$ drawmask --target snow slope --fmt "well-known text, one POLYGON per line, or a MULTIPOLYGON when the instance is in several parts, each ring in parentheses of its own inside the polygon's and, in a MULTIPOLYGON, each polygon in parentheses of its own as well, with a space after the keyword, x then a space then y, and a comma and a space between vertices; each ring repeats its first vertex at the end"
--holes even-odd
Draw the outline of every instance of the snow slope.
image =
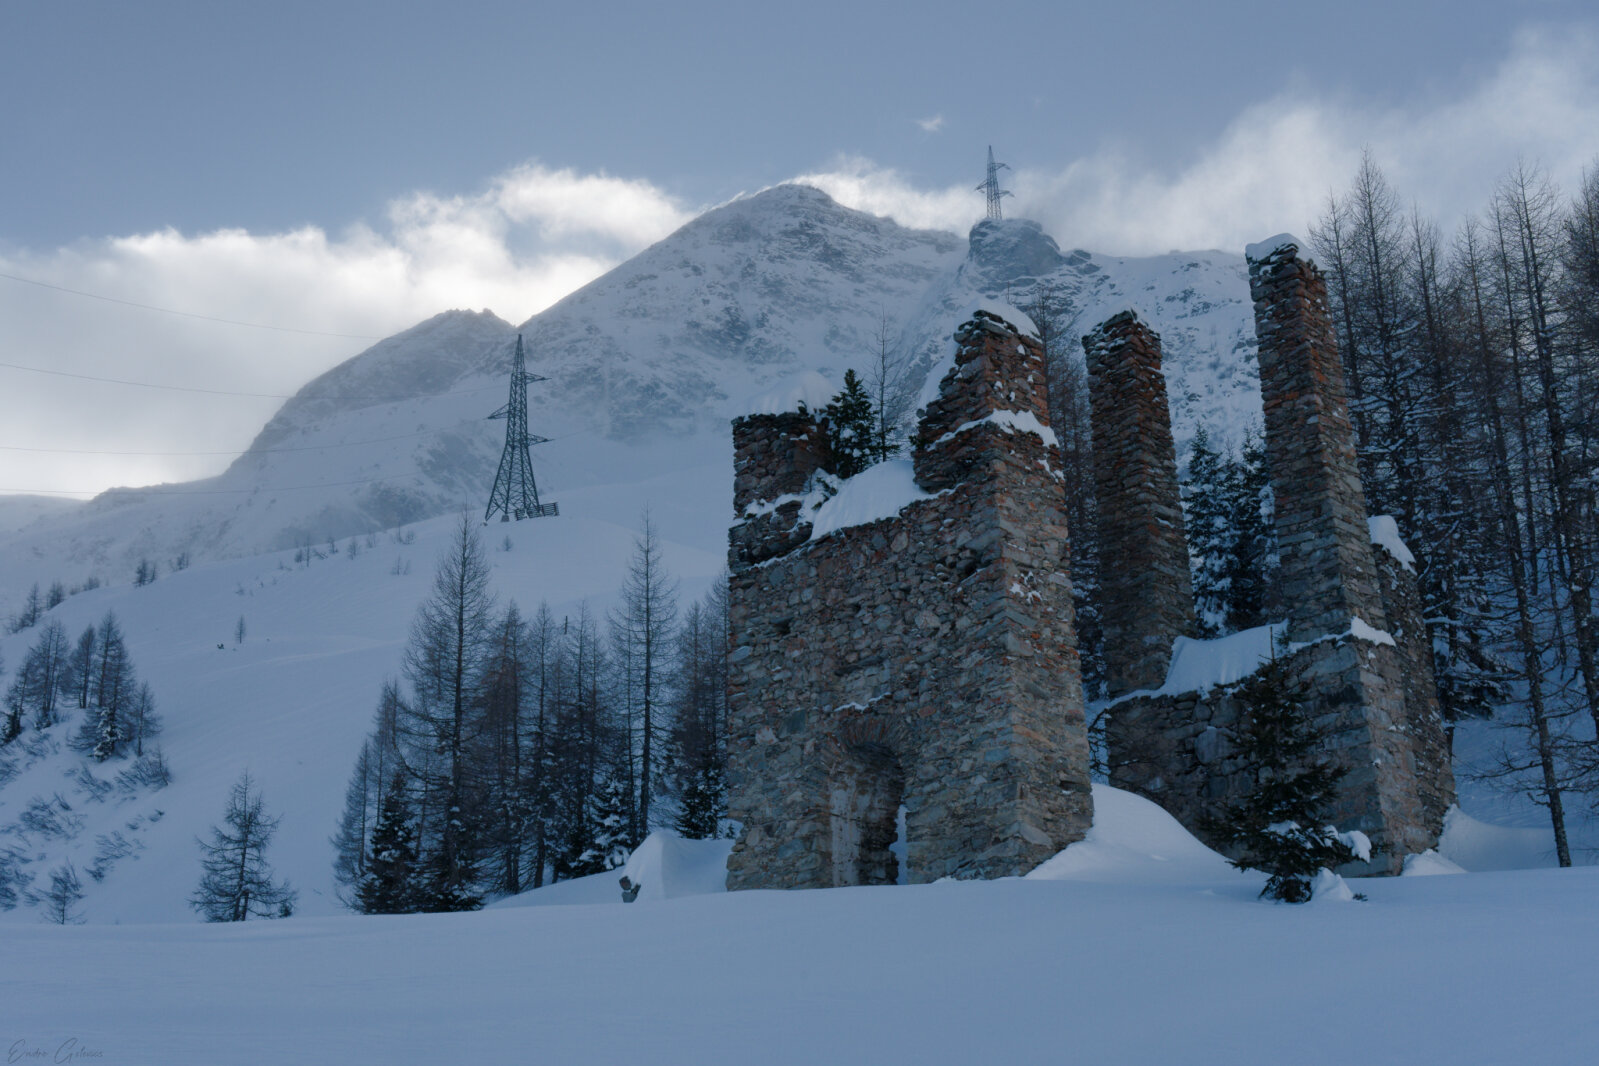
POLYGON ((989 1063, 1248 1064, 1591 1063, 1598 1030, 1586 979, 1599 935, 1599 869, 1364 881, 1370 902, 1292 907, 1255 900, 1259 883, 1197 853, 1148 811, 1095 792, 1109 818, 1080 846, 1092 859, 1071 868, 1072 848, 1054 863, 1058 877, 822 891, 694 895, 629 905, 578 901, 453 915, 300 918, 243 924, 8 928, 0 1032, 21 1051, 96 1051, 105 1062, 220 1065, 295 1061, 451 1064, 476 1061, 722 1063, 989 1063), (1164 853, 1173 861, 1153 875, 1149 865, 1164 853))
POLYGON ((1071 321, 1066 340, 1130 305, 1164 335, 1179 447, 1204 420, 1218 441, 1231 441, 1259 416, 1251 320, 1242 258, 1217 252, 1130 259, 1060 252, 1053 240, 1028 221, 982 222, 966 240, 954 234, 913 230, 839 205, 815 189, 785 185, 717 208, 517 328, 488 312, 448 311, 380 343, 309 383, 268 422, 248 451, 217 477, 193 483, 109 492, 89 503, 46 513, 16 533, 0 520, 0 612, 9 612, 34 580, 127 582, 141 557, 166 566, 181 553, 207 560, 274 550, 419 520, 484 502, 503 439, 503 424, 485 418, 504 402, 511 346, 518 330, 527 336, 530 370, 547 378, 528 391, 531 429, 552 440, 533 452, 542 494, 558 500, 572 489, 660 482, 664 500, 684 477, 703 477, 717 504, 676 534, 720 552, 731 489, 727 419, 753 396, 798 379, 841 381, 847 367, 864 368, 883 327, 917 373, 925 373, 947 354, 952 331, 972 305, 990 299, 1020 304, 1048 285, 1065 301, 1071 321))
MULTIPOLYGON (((383 534, 351 560, 346 540, 338 554, 302 568, 288 552, 199 564, 144 587, 117 586, 81 593, 49 613, 74 635, 112 609, 121 621, 135 668, 152 685, 166 728, 160 740, 174 781, 156 794, 111 792, 98 800, 77 775, 86 771, 101 781, 113 781, 124 760, 95 765, 64 748, 34 760, 15 745, 1 753, 15 774, 0 787, 0 850, 18 848, 36 888, 48 885, 48 870, 69 859, 83 873, 105 848, 99 838, 121 833, 131 850, 99 884, 84 876, 86 917, 97 923, 195 920, 186 902, 198 877, 196 838, 220 819, 228 790, 241 771, 249 768, 272 811, 283 816, 270 860, 300 891, 300 913, 335 914, 329 840, 342 805, 342 792, 385 678, 397 675, 409 626, 457 520, 448 515, 409 527, 410 544, 383 534), (67 804, 68 835, 25 831, 18 822, 34 799, 50 802, 58 794, 67 804), (232 630, 242 615, 247 639, 236 647, 232 630)), ((635 512, 612 522, 589 509, 589 492, 572 492, 560 518, 491 526, 486 540, 501 603, 513 598, 527 611, 546 599, 558 617, 587 609, 602 616, 619 585, 633 544, 635 512)), ((681 580, 684 598, 701 596, 724 565, 723 557, 663 536, 663 561, 681 580)), ((0 640, 6 663, 19 663, 36 630, 0 640)), ((34 922, 40 912, 25 905, 0 914, 0 922, 34 922)), ((62 736, 78 723, 75 708, 62 736)))

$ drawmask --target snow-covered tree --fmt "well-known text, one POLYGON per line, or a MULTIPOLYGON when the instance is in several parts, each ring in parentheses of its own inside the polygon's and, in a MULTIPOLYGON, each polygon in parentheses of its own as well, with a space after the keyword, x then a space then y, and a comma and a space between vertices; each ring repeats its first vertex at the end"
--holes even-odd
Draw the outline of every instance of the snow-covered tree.
POLYGON ((823 409, 832 457, 831 472, 842 478, 851 477, 877 462, 883 455, 877 444, 877 419, 872 397, 853 369, 848 369, 845 374, 844 387, 823 409))
POLYGON ((423 901, 419 891, 415 831, 405 793, 406 782, 403 774, 397 773, 390 781, 371 839, 370 858, 356 892, 357 907, 366 914, 389 914, 410 913, 419 909, 423 901))
POLYGON ((684 837, 700 839, 717 836, 726 805, 726 708, 727 604, 725 582, 719 582, 701 603, 692 605, 678 633, 678 667, 677 700, 670 744, 677 804, 675 827, 684 837))
POLYGON ((1189 547, 1196 612, 1203 634, 1213 636, 1221 632, 1229 615, 1231 558, 1236 537, 1226 466, 1223 456, 1211 447, 1208 429, 1201 424, 1196 431, 1191 444, 1186 480, 1183 486, 1184 524, 1189 547))
POLYGON ((605 783, 592 802, 592 841, 576 865, 575 873, 602 872, 618 868, 625 864, 631 852, 631 845, 628 839, 627 810, 627 792, 624 782, 613 775, 605 783))
POLYGON ((1254 782, 1253 789, 1206 823, 1209 830, 1239 852, 1234 867, 1261 870, 1270 875, 1260 895, 1291 903, 1308 902, 1317 873, 1362 858, 1349 843, 1354 834, 1341 834, 1325 821, 1346 770, 1334 763, 1328 753, 1330 735, 1317 724, 1307 700, 1308 685, 1291 671, 1285 660, 1275 657, 1233 690, 1242 715, 1230 738, 1237 755, 1254 782))
POLYGON ((290 916, 297 895, 286 883, 277 880, 264 855, 280 820, 265 813, 263 798, 246 771, 232 788, 224 816, 225 826, 213 826, 210 841, 196 839, 202 853, 203 876, 190 904, 209 922, 244 921, 251 917, 273 918, 290 916))

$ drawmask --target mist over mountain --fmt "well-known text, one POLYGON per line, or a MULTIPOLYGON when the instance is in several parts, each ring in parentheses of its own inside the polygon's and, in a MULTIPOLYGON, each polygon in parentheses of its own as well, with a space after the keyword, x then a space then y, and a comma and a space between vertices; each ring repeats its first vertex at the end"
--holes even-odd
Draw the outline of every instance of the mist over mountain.
MULTIPOLYGON (((0 608, 8 609, 32 582, 127 581, 139 560, 222 558, 317 543, 484 505, 503 440, 503 425, 485 417, 503 403, 511 348, 519 331, 528 343, 529 370, 545 378, 529 388, 530 427, 551 440, 533 452, 545 494, 612 487, 659 485, 597 496, 638 509, 638 493, 680 499, 682 478, 703 478, 710 499, 730 499, 731 451, 727 421, 746 397, 807 371, 838 383, 848 367, 864 368, 885 329, 914 379, 943 358, 958 320, 978 298, 1025 304, 1047 286, 1071 315, 1069 337, 1130 306, 1163 335, 1179 449, 1201 421, 1226 442, 1259 417, 1251 315, 1242 257, 1216 251, 1128 259, 1060 248, 1037 224, 1025 220, 983 221, 963 240, 955 234, 911 229, 840 205, 812 187, 780 186, 714 209, 523 324, 514 327, 488 311, 447 311, 385 340, 308 383, 271 418, 245 453, 218 477, 177 485, 113 490, 84 505, 52 510, 0 540, 0 608)), ((672 532, 706 551, 720 551, 729 509, 695 507, 672 532)))

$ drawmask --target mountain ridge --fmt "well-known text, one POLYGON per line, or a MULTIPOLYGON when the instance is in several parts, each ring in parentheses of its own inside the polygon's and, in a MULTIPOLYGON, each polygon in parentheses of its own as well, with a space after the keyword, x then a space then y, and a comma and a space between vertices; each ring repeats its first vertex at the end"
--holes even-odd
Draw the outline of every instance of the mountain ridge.
MULTIPOLYGON (((365 350, 307 383, 267 421, 246 451, 217 476, 185 484, 114 490, 0 538, 0 609, 8 609, 33 581, 128 580, 139 559, 218 558, 317 543, 483 504, 502 444, 503 428, 485 417, 504 402, 510 347, 519 331, 528 342, 529 370, 546 378, 529 389, 530 429, 552 440, 534 451, 540 481, 564 490, 678 477, 689 469, 731 469, 726 417, 738 400, 797 374, 815 372, 837 383, 848 366, 863 367, 885 325, 914 377, 926 375, 945 357, 957 319, 978 299, 1024 303, 1049 286, 1068 303, 1075 334, 1130 305, 1164 335, 1179 447, 1203 419, 1223 443, 1258 410, 1251 318, 1241 257, 1208 252, 1132 259, 1065 251, 1033 221, 979 222, 965 240, 843 207, 818 189, 782 185, 713 209, 516 327, 487 311, 444 311, 365 350)), ((688 536, 714 550, 725 530, 725 515, 705 516, 688 536)))

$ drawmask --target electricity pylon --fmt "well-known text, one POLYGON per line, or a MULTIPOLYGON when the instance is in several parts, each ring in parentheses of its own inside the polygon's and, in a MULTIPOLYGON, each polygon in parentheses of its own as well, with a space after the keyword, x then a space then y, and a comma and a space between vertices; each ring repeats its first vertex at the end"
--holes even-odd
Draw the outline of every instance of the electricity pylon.
POLYGON ((1011 192, 1000 187, 998 173, 999 169, 1009 169, 1008 164, 996 163, 992 147, 990 145, 988 151, 987 174, 986 181, 977 187, 977 191, 985 192, 986 196, 987 218, 991 220, 1002 220, 1002 212, 1001 201, 1003 197, 1010 196, 1011 192))
POLYGON ((541 504, 529 456, 529 445, 547 442, 548 438, 530 434, 527 427, 526 388, 529 383, 546 379, 526 372, 522 337, 519 333, 514 356, 508 403, 488 417, 508 421, 505 444, 484 520, 486 524, 497 511, 503 521, 558 515, 558 503, 541 504))

